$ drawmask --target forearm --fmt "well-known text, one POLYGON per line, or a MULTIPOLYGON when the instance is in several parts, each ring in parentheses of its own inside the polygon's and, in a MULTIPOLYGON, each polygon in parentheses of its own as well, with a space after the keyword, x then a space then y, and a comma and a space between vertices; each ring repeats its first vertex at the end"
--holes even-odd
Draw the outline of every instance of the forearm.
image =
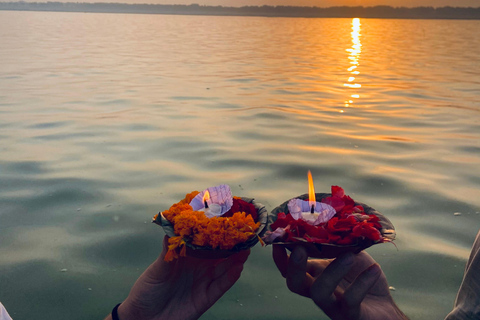
POLYGON ((480 310, 478 307, 480 304, 480 230, 471 251, 470 259, 467 262, 463 280, 457 295, 454 308, 450 314, 444 319, 446 320, 477 319, 480 315, 480 310))
POLYGON ((398 307, 395 303, 396 313, 397 315, 399 320, 410 320, 398 307))

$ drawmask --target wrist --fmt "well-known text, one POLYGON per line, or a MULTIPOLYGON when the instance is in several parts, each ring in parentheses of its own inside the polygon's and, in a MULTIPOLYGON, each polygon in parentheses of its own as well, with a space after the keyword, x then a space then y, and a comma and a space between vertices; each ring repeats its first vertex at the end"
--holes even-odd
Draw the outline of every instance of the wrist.
POLYGON ((128 306, 128 302, 124 301, 118 306, 117 311, 117 319, 113 318, 113 313, 112 316, 112 320, 124 320, 135 319, 131 317, 128 306))
POLYGON ((117 309, 117 314, 118 318, 116 319, 112 317, 112 320, 152 320, 156 318, 156 317, 147 313, 141 308, 138 307, 127 298, 127 299, 120 304, 117 309))
POLYGON ((121 303, 117 304, 112 310, 111 315, 111 319, 114 320, 119 320, 118 311, 118 309, 121 304, 121 303))

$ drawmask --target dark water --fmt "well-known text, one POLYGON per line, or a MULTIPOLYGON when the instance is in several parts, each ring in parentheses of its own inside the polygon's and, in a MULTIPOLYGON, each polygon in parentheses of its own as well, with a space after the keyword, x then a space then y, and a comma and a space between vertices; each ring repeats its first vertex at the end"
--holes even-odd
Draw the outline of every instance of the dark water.
MULTIPOLYGON (((0 299, 15 319, 101 319, 124 297, 139 274, 159 254, 163 232, 150 222, 152 215, 184 197, 185 193, 228 182, 236 196, 254 197, 270 210, 285 200, 307 191, 306 172, 312 170, 317 192, 327 192, 332 184, 342 186, 350 195, 387 215, 397 227, 397 247, 382 244, 368 250, 381 265, 395 289, 391 294, 411 319, 441 319, 451 308, 471 245, 480 225, 480 36, 480 21, 304 19, 60 13, 0 12, 0 299)), ((270 257, 271 248, 255 247, 240 281, 201 319, 325 319, 321 312, 310 302, 288 292, 270 257)))

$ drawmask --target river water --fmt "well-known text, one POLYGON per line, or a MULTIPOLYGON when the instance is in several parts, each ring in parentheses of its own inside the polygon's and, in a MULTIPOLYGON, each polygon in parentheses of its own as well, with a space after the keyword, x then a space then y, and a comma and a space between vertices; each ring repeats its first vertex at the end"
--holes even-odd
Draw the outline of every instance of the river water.
MULTIPOLYGON (((331 185, 341 185, 354 199, 369 204, 390 218, 397 229, 396 247, 385 243, 366 250, 380 263, 389 280, 395 301, 412 319, 441 320, 452 307, 469 251, 480 224, 480 21, 348 19, 318 19, 22 12, 0 12, 0 299, 15 319, 102 319, 114 305, 124 299, 136 278, 159 254, 164 232, 150 222, 153 215, 183 198, 186 193, 222 183, 229 183, 235 195, 255 198, 270 210, 287 199, 307 192, 306 171, 312 170, 317 192, 328 192, 331 185)), ((271 258, 271 247, 255 246, 240 281, 201 319, 327 319, 313 303, 288 291, 271 258)))

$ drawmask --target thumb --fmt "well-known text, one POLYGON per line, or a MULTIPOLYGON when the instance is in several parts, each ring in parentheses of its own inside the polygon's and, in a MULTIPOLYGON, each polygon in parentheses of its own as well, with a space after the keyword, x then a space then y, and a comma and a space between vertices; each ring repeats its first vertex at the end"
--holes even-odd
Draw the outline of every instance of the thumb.
POLYGON ((306 250, 301 246, 296 246, 289 258, 287 269, 287 287, 293 292, 306 297, 310 297, 310 287, 313 282, 313 280, 311 276, 307 274, 307 262, 308 256, 306 250))

